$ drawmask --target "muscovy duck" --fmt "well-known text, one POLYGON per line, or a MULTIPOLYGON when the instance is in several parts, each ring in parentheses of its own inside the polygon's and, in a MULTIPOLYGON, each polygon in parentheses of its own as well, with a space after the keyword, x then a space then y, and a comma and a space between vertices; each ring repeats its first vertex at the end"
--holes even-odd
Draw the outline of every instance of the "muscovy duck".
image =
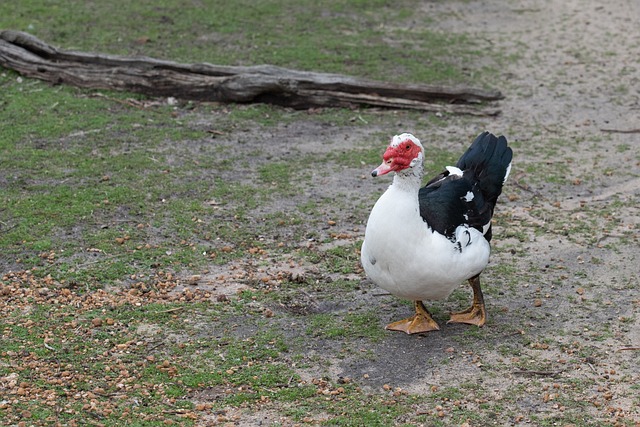
POLYGON ((394 136, 383 156, 383 163, 371 172, 374 177, 395 171, 394 181, 373 207, 367 223, 361 251, 361 262, 368 277, 378 286, 399 297, 415 301, 415 316, 392 323, 385 328, 409 333, 421 333, 440 329, 437 323, 432 317, 422 301, 445 299, 460 282, 467 280, 473 291, 473 304, 468 310, 452 314, 448 323, 463 323, 483 326, 486 321, 486 312, 479 277, 489 262, 492 217, 495 205, 510 171, 513 153, 504 136, 497 137, 489 132, 482 132, 473 142, 454 167, 450 166, 422 187, 424 148, 418 139, 408 132, 394 136))

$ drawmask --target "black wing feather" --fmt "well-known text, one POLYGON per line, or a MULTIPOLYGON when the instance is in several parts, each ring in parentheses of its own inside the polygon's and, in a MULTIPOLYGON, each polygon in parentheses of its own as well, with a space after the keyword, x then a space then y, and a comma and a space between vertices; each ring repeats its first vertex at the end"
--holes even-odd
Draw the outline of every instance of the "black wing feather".
POLYGON ((498 137, 486 131, 477 136, 467 151, 461 157, 455 165, 460 169, 466 173, 473 173, 480 186, 480 190, 493 209, 501 192, 507 169, 511 162, 513 154, 511 149, 507 145, 507 139, 503 136, 498 137))
POLYGON ((488 222, 490 218, 480 214, 480 210, 485 204, 482 199, 482 195, 474 190, 474 184, 463 176, 452 175, 447 176, 420 189, 419 196, 420 215, 432 229, 450 238, 454 238, 455 229, 460 225, 467 224, 482 231, 482 226, 488 222), (470 192, 475 195, 471 201, 467 201, 466 196, 470 192))
POLYGON ((420 215, 432 229, 453 240, 455 231, 458 226, 466 224, 484 233, 486 239, 491 240, 491 227, 485 228, 490 222, 497 199, 501 192, 506 173, 512 158, 512 150, 508 147, 505 137, 497 138, 488 132, 484 132, 478 136, 457 163, 457 167, 464 172, 461 176, 445 171, 435 177, 419 190, 419 196, 420 215), (468 197, 469 193, 473 194, 472 198, 468 197))

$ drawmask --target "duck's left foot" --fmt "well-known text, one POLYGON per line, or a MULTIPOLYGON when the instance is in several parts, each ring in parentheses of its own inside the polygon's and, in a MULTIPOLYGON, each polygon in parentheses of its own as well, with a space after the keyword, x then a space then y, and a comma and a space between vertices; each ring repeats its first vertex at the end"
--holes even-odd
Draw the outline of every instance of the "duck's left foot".
POLYGON ((485 304, 479 305, 474 304, 468 309, 460 312, 452 313, 450 319, 447 323, 462 323, 474 325, 481 327, 486 323, 486 313, 484 305, 485 304))
POLYGON ((479 274, 468 280, 474 294, 473 297, 473 305, 468 309, 460 312, 452 313, 450 319, 447 323, 462 323, 474 325, 481 327, 486 323, 486 311, 483 296, 480 286, 479 274))

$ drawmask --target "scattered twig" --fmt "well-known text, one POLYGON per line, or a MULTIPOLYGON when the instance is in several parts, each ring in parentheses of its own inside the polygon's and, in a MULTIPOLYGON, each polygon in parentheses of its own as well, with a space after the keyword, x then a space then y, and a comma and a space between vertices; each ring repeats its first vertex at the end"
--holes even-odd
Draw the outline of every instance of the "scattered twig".
POLYGON ((622 238, 629 237, 623 234, 613 233, 605 233, 607 234, 603 234, 596 242, 596 244, 598 244, 602 242, 604 240, 608 238, 622 238))
POLYGON ((368 122, 364 119, 363 119, 361 115, 358 115, 357 118, 358 119, 364 123, 364 124, 368 124, 368 122))
POLYGON ((640 133, 640 128, 630 129, 620 129, 604 128, 600 128, 600 132, 615 133, 631 134, 634 133, 640 133))
MULTIPOLYGON (((76 269, 82 268, 97 263, 114 258, 117 258, 123 256, 120 254, 113 254, 109 255, 101 252, 104 256, 98 259, 93 260, 85 262, 80 264, 77 264, 73 267, 76 269)), ((47 272, 54 267, 59 265, 59 261, 50 261, 49 264, 40 267, 43 271, 47 272)))
POLYGON ((177 307, 161 311, 154 312, 157 314, 164 313, 169 313, 179 311, 185 308, 182 306, 179 307, 177 307))
POLYGON ((624 351, 639 351, 640 349, 640 347, 623 347, 618 349, 617 352, 624 351))
POLYGON ((519 183, 518 181, 514 180, 513 183, 515 186, 523 190, 528 192, 535 193, 534 191, 530 189, 531 188, 527 186, 519 183))
POLYGON ((554 133, 558 133, 558 131, 557 129, 553 129, 545 125, 542 125, 542 128, 546 130, 547 132, 554 133))
POLYGON ((118 103, 122 105, 137 108, 141 110, 148 111, 147 105, 142 104, 137 102, 133 102, 132 100, 128 99, 124 100, 111 97, 105 95, 101 93, 90 94, 91 97, 102 98, 112 102, 118 103))
POLYGON ((189 412, 189 410, 180 408, 176 408, 176 409, 162 411, 163 414, 172 415, 178 415, 185 414, 189 412))
POLYGON ((534 195, 534 196, 544 200, 546 200, 546 199, 542 194, 537 191, 531 189, 529 186, 519 183, 519 181, 514 179, 513 184, 514 185, 519 188, 534 195))
POLYGON ((101 420, 105 419, 105 415, 104 417, 103 415, 93 411, 90 411, 88 412, 90 416, 96 419, 101 420))
POLYGON ((154 350, 164 345, 165 344, 164 341, 160 341, 160 342, 154 345, 154 346, 147 349, 147 353, 148 351, 149 353, 154 350))
POLYGON ((93 393, 100 396, 105 397, 111 397, 115 395, 115 393, 108 393, 102 392, 97 389, 93 389, 92 392, 93 393))
POLYGON ((556 376, 560 375, 563 371, 547 371, 527 370, 517 370, 519 371, 515 371, 512 373, 518 375, 533 376, 556 376))
MULTIPOLYGON (((76 269, 85 267, 89 265, 95 264, 109 259, 116 258, 120 257, 122 255, 117 254, 114 254, 110 255, 106 255, 98 259, 97 259, 90 261, 85 262, 80 264, 77 264, 73 267, 76 269)), ((51 264, 45 267, 45 269, 48 269, 52 267, 58 263, 51 263, 51 264)))
POLYGON ((533 190, 530 186, 523 184, 520 183, 520 179, 527 175, 525 174, 527 173, 519 173, 518 175, 514 176, 510 182, 518 188, 522 189, 522 190, 533 194, 534 196, 544 200, 546 200, 546 199, 542 194, 537 191, 533 190))
POLYGON ((386 291, 378 291, 380 292, 375 292, 372 294, 374 297, 385 296, 391 295, 391 293, 386 291))
MULTIPOLYGON (((9 224, 3 221, 0 221, 0 231, 5 232, 5 233, 17 227, 18 225, 17 223, 10 226, 7 225, 9 224), (7 227, 3 229, 2 227, 7 227)), ((4 210, 0 210, 1 213, 4 210)))

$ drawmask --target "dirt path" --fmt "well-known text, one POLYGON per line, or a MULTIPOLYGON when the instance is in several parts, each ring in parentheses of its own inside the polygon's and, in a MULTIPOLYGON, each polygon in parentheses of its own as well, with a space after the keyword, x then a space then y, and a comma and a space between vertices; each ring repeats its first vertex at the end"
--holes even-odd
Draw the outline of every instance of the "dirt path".
POLYGON ((604 5, 596 1, 483 1, 467 4, 455 3, 434 6, 452 17, 440 22, 441 29, 455 31, 477 29, 479 37, 487 40, 506 56, 516 55, 517 61, 509 61, 502 74, 512 85, 503 104, 504 113, 498 123, 504 122, 506 126, 521 125, 525 128, 570 132, 583 135, 597 134, 602 129, 637 129, 640 125, 637 84, 640 77, 638 69, 640 4, 626 0, 615 0, 604 5))

